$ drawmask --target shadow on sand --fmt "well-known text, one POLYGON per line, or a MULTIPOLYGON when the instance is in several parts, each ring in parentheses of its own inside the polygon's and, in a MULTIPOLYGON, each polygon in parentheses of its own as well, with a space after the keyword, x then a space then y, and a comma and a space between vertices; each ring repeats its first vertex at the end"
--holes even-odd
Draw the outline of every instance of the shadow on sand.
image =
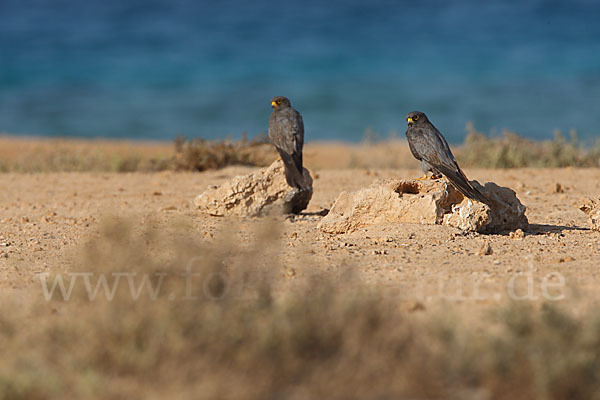
POLYGON ((561 233, 564 231, 589 231, 590 229, 586 227, 570 226, 559 225, 545 224, 529 224, 528 229, 527 227, 526 233, 536 235, 540 234, 553 233, 561 233))

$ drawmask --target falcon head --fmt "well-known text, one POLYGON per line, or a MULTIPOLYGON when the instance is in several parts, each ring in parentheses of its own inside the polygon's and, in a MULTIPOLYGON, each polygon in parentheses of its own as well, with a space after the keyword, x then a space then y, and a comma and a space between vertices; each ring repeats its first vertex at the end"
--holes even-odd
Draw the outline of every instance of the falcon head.
POLYGON ((408 126, 419 125, 423 124, 427 122, 428 122, 427 116, 422 112, 418 111, 414 111, 407 114, 406 118, 408 126))
POLYGON ((271 105, 275 111, 276 110, 286 108, 291 106, 290 101, 286 97, 280 96, 275 96, 271 101, 271 105))

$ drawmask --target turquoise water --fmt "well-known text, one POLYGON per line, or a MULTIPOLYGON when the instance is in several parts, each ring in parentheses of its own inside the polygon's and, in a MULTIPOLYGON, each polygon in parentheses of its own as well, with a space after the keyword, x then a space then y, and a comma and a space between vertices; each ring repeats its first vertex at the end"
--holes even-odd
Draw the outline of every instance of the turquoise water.
POLYGON ((576 129, 581 137, 592 139, 600 134, 600 3, 595 1, 522 1, 476 0, 403 2, 399 1, 277 1, 109 0, 90 2, 67 0, 0 0, 0 132, 43 135, 169 139, 178 134, 211 138, 238 137, 245 131, 251 136, 266 131, 270 109, 269 98, 285 94, 304 116, 307 140, 339 139, 360 141, 367 127, 386 135, 392 130, 404 134, 404 114, 415 109, 425 111, 451 142, 462 142, 467 120, 483 131, 511 129, 532 138, 550 138, 555 130, 576 129))

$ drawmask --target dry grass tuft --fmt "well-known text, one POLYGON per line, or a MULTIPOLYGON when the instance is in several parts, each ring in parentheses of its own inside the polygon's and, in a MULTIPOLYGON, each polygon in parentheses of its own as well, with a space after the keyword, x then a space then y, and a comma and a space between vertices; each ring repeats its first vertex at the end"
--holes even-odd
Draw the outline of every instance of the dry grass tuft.
POLYGON ((467 127, 467 135, 464 144, 457 153, 460 162, 466 166, 489 168, 556 167, 600 167, 600 141, 588 149, 579 140, 575 131, 571 131, 569 141, 559 132, 555 133, 554 139, 550 141, 534 141, 526 139, 514 133, 506 131, 499 137, 491 137, 475 130, 473 124, 469 123, 467 127))
POLYGON ((278 156, 274 147, 270 144, 265 136, 260 136, 250 140, 244 138, 240 141, 231 141, 227 140, 217 141, 212 141, 196 138, 188 141, 183 137, 178 137, 175 141, 175 146, 174 169, 178 170, 199 171, 222 168, 226 166, 233 165, 267 166, 273 162, 278 156))
POLYGON ((100 236, 90 240, 80 258, 68 269, 89 274, 92 289, 103 273, 111 288, 116 279, 114 273, 130 273, 136 289, 146 276, 157 296, 153 300, 145 286, 137 300, 133 300, 127 278, 122 276, 111 302, 107 300, 102 289, 91 302, 80 275, 76 279, 70 300, 64 301, 58 290, 50 301, 46 301, 37 282, 14 305, 5 300, 0 306, 0 345, 3 351, 0 367, 0 399, 100 398, 234 398, 238 399, 313 398, 343 399, 354 398, 558 399, 565 398, 594 398, 600 389, 600 314, 596 311, 577 317, 555 306, 535 307, 508 305, 476 322, 449 306, 409 314, 395 299, 355 279, 337 280, 316 270, 311 278, 285 278, 273 255, 277 250, 278 226, 267 226, 249 237, 256 238, 252 245, 240 245, 231 232, 206 242, 194 240, 198 231, 185 225, 149 228, 136 223, 116 220, 106 222, 100 236), (184 300, 186 281, 181 276, 192 259, 194 300, 184 300))

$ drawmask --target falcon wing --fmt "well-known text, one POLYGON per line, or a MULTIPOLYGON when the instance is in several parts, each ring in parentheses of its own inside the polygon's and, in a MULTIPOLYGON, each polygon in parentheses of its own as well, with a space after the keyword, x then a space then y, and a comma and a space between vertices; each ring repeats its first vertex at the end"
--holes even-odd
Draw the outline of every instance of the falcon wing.
POLYGON ((437 169, 444 164, 452 169, 453 158, 448 157, 445 150, 444 143, 440 138, 440 135, 430 129, 415 128, 418 129, 417 134, 412 135, 412 140, 409 141, 410 150, 417 159, 422 160, 426 162, 433 167, 437 169))
POLYGON ((446 140, 436 128, 432 126, 432 130, 428 129, 422 130, 422 134, 418 135, 413 141, 414 151, 418 153, 422 159, 445 176, 463 195, 489 205, 489 199, 477 189, 473 187, 463 172, 458 165, 452 153, 446 140))
POLYGON ((280 153, 282 152, 291 157, 298 171, 302 171, 302 153, 304 137, 304 127, 302 118, 300 114, 291 108, 289 113, 274 113, 269 125, 269 136, 280 153))

